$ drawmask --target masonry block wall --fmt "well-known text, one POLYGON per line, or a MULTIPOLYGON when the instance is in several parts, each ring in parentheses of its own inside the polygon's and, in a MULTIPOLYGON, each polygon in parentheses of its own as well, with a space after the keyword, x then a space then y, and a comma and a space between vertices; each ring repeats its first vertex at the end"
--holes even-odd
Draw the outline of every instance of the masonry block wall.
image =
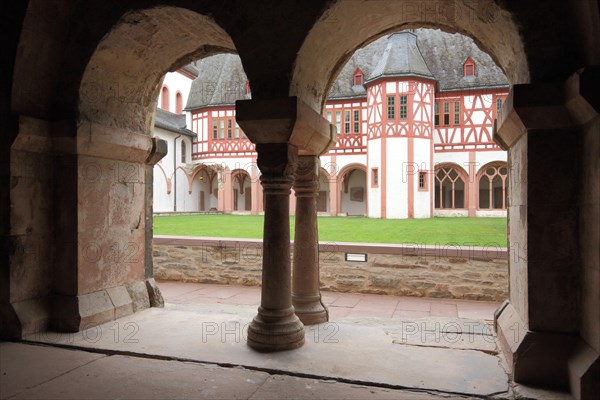
MULTIPOLYGON (((508 271, 506 250, 494 248, 473 248, 397 245, 366 245, 321 243, 319 251, 321 290, 405 296, 483 300, 502 302, 508 295, 508 271), (366 262, 346 261, 346 253, 357 253, 366 254, 366 262)), ((194 282, 259 286, 261 281, 262 242, 257 240, 243 240, 225 239, 217 241, 193 238, 156 237, 154 243, 154 266, 156 279, 194 282)))

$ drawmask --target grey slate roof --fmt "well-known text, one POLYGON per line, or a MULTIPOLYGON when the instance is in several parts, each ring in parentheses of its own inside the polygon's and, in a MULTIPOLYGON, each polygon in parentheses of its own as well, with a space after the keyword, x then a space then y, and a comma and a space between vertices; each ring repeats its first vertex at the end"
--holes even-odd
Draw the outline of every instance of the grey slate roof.
POLYGON ((417 37, 414 33, 407 31, 395 33, 388 36, 386 46, 380 57, 379 61, 367 79, 367 82, 383 77, 410 76, 416 76, 433 79, 434 77, 428 67, 417 45, 417 37))
POLYGON ((155 118, 155 126, 164 129, 180 134, 195 137, 196 135, 194 132, 186 128, 186 115, 181 115, 175 114, 157 107, 155 118))
MULTIPOLYGON (((449 91, 462 89, 508 87, 509 83, 501 70, 494 62, 489 55, 480 50, 471 38, 458 34, 451 34, 435 29, 417 29, 384 36, 364 47, 357 50, 342 69, 332 86, 328 99, 362 98, 366 97, 365 85, 354 85, 353 75, 357 68, 361 68, 366 85, 381 77, 404 76, 413 76, 434 79, 438 82, 437 91, 449 91), (463 65, 469 56, 475 61, 475 76, 463 77, 463 65)), ((247 78, 245 74, 239 56, 230 54, 220 54, 200 60, 196 65, 200 72, 192 84, 186 110, 216 106, 233 105, 235 100, 251 98, 245 91, 247 78)))
POLYGON ((367 84, 380 77, 391 76, 404 76, 408 75, 426 77, 428 73, 438 81, 437 91, 446 91, 462 89, 490 87, 508 87, 509 83, 502 71, 494 62, 489 55, 480 50, 471 38, 458 34, 451 34, 434 29, 415 29, 410 33, 406 31, 385 36, 356 51, 340 72, 329 93, 329 99, 366 97, 364 87, 353 86, 353 76, 358 66, 363 73, 367 84), (463 77, 463 65, 469 56, 475 63, 475 76, 463 77), (416 36, 416 43, 412 45, 411 38, 416 36))
POLYGON ((468 88, 491 87, 508 87, 509 83, 505 75, 488 54, 482 51, 471 38, 460 34, 451 34, 431 29, 419 29, 414 31, 418 36, 418 45, 428 66, 438 81, 440 91, 454 90, 468 88), (463 66, 468 57, 472 58, 475 63, 475 77, 463 77, 463 66))
POLYGON ((233 105, 236 100, 249 99, 250 95, 246 93, 246 86, 247 78, 238 55, 228 54, 220 54, 202 59, 198 64, 199 74, 192 84, 185 109, 188 110, 201 108, 209 106, 233 105))

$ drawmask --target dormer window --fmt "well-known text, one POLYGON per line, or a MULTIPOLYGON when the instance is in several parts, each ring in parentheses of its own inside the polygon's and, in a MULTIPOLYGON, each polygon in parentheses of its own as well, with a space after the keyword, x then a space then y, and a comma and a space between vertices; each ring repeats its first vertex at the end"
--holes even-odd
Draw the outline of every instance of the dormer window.
POLYGON ((473 60, 470 57, 465 61, 464 66, 464 75, 465 77, 470 76, 474 76, 475 74, 475 64, 473 60))
POLYGON ((354 74, 353 79, 353 83, 355 86, 358 85, 363 85, 363 74, 359 67, 357 68, 354 74))

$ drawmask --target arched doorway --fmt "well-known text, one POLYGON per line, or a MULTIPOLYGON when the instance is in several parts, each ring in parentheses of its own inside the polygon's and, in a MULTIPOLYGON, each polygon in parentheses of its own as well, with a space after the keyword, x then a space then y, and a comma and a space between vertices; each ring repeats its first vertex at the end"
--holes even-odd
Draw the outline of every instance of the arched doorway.
POLYGON ((231 172, 232 185, 232 192, 233 212, 249 213, 252 209, 252 187, 250 174, 244 170, 238 169, 231 172))
POLYGON ((192 176, 192 180, 191 195, 196 199, 198 211, 203 212, 216 211, 218 206, 218 191, 215 186, 216 186, 217 171, 208 166, 203 165, 196 170, 192 176))
POLYGON ((361 165, 349 165, 339 172, 338 178, 341 182, 340 193, 340 212, 348 216, 367 216, 367 184, 366 167, 361 165))

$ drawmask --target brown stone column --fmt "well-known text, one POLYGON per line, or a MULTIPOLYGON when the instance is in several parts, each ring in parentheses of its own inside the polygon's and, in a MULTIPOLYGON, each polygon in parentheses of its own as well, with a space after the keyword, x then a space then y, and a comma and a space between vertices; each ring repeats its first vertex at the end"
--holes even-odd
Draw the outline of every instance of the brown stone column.
POLYGON ((262 174, 260 179, 265 193, 265 208, 263 243, 262 285, 261 302, 258 312, 248 329, 248 346, 260 351, 276 351, 298 348, 304 344, 304 326, 294 312, 291 297, 290 233, 289 228, 289 198, 293 180, 293 173, 297 159, 297 147, 284 143, 275 144, 257 144, 258 164, 262 174))
POLYGON ((302 322, 307 325, 316 324, 328 321, 328 312, 321 300, 319 274, 319 251, 316 200, 319 189, 319 158, 315 156, 300 156, 296 170, 294 188, 296 199, 295 237, 294 242, 292 300, 296 313, 302 322))
POLYGON ((164 300, 160 290, 154 279, 153 270, 153 185, 154 167, 168 152, 167 142, 161 139, 154 137, 152 140, 152 149, 150 154, 146 160, 145 169, 145 246, 144 263, 145 269, 146 287, 148 291, 150 305, 153 307, 164 307, 164 300))
POLYGON ((571 389, 576 398, 595 398, 584 395, 598 391, 598 373, 600 362, 600 321, 598 289, 598 258, 599 150, 598 129, 600 121, 594 95, 587 96, 585 89, 597 87, 600 76, 596 70, 577 74, 563 82, 522 85, 516 85, 505 102, 496 124, 495 137, 509 152, 509 200, 508 213, 510 300, 497 311, 496 324, 499 338, 516 382, 571 389), (587 77, 589 83, 580 85, 580 79, 587 77))

